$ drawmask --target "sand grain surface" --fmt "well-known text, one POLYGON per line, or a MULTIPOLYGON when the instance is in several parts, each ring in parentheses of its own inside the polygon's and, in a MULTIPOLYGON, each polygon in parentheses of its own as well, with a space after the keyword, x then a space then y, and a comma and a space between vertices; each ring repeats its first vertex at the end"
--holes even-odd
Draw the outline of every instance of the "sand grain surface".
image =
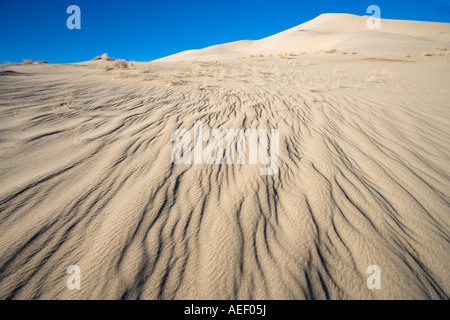
POLYGON ((445 56, 424 57, 419 50, 414 57, 404 58, 399 51, 390 55, 364 54, 350 55, 310 53, 282 59, 277 56, 206 62, 169 62, 137 63, 134 69, 101 71, 96 68, 102 61, 68 65, 0 65, 0 292, 1 299, 407 299, 448 299, 450 290, 449 257, 450 191, 450 69, 445 56), (193 165, 176 165, 171 162, 172 132, 180 127, 193 132, 194 121, 202 121, 204 129, 278 129, 280 133, 280 168, 275 176, 260 176, 260 165, 193 165), (78 265, 82 271, 81 290, 67 290, 67 266, 78 265), (369 265, 378 265, 382 272, 380 290, 369 290, 366 285, 369 265))

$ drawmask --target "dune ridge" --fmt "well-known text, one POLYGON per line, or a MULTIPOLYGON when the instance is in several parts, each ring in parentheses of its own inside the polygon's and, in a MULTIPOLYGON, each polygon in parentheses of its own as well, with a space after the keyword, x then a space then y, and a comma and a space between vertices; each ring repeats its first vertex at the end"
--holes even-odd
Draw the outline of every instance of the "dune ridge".
POLYGON ((312 53, 333 48, 340 51, 354 50, 366 54, 380 54, 387 55, 404 50, 425 50, 430 47, 446 46, 449 40, 450 24, 446 23, 381 19, 381 29, 372 30, 367 28, 368 17, 348 14, 328 14, 323 14, 312 20, 276 34, 259 40, 245 40, 217 45, 197 50, 189 50, 156 60, 165 62, 196 59, 206 61, 213 59, 218 60, 234 59, 239 57, 257 54, 277 54, 287 52, 305 52, 312 53))

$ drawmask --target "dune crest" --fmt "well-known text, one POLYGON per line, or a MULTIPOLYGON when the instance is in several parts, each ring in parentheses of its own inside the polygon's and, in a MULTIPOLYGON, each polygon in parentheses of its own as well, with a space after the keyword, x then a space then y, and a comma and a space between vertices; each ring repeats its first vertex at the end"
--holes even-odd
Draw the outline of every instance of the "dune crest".
POLYGON ((312 53, 333 48, 340 51, 355 51, 367 54, 395 54, 404 50, 409 50, 413 49, 422 51, 429 47, 436 47, 449 44, 450 24, 430 22, 381 19, 381 30, 371 30, 367 28, 367 16, 360 16, 348 14, 322 14, 316 18, 300 25, 266 38, 258 40, 239 41, 213 46, 198 50, 190 50, 156 60, 163 62, 198 59, 204 61, 233 59, 244 56, 260 54, 276 54, 288 52, 307 52, 312 53))

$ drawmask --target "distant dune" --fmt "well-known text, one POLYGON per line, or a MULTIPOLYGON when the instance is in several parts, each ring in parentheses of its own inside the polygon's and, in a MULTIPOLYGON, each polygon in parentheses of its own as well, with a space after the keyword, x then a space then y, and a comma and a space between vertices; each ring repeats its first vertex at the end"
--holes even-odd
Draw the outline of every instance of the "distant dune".
MULTIPOLYGON (((266 39, 231 43, 178 54, 149 63, 126 63, 103 59, 68 65, 36 64, 0 65, 0 290, 0 299, 448 299, 450 294, 450 86, 450 24, 438 23, 382 20, 381 30, 367 30, 365 17, 340 14, 328 14, 266 39), (195 163, 195 123, 201 122, 203 134, 225 134, 229 129, 279 131, 279 165, 273 175, 261 175, 261 168, 269 166, 259 152, 257 164, 251 162, 250 137, 246 137, 244 163, 195 163), (190 136, 191 163, 174 164, 175 130, 190 136), (69 266, 80 267, 80 290, 67 288, 69 266), (371 265, 381 269, 380 289, 367 287, 371 265)), ((273 135, 265 146, 273 148, 277 145, 273 135)), ((208 144, 199 140, 202 152, 208 144)))
POLYGON ((430 47, 448 46, 450 30, 450 24, 429 22, 407 21, 381 19, 381 30, 371 30, 367 28, 367 17, 347 14, 323 14, 314 19, 298 26, 269 37, 260 40, 250 41, 240 41, 218 45, 199 50, 192 50, 179 53, 156 61, 174 61, 198 59, 203 60, 219 60, 237 58, 243 56, 262 54, 277 54, 287 52, 306 52, 311 53, 332 48, 342 51, 356 51, 367 54, 393 54, 407 50, 425 50, 430 47))

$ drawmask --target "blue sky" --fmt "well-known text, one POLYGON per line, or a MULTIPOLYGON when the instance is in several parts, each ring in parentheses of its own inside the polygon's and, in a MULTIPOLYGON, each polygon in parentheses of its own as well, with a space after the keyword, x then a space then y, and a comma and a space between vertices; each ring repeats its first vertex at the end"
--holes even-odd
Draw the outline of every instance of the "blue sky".
POLYGON ((0 0, 0 62, 20 62, 24 59, 43 60, 53 63, 63 63, 85 61, 105 52, 116 58, 139 61, 148 61, 185 50, 202 48, 211 45, 246 39, 259 39, 298 25, 314 18, 322 13, 347 13, 364 15, 368 6, 374 4, 381 7, 381 18, 446 22, 450 22, 450 0, 431 0, 425 1, 407 0, 375 0, 371 1, 319 0, 179 0, 125 0, 50 0, 38 1, 0 0), (66 12, 67 7, 73 4, 81 8, 81 30, 69 30, 65 25, 69 16, 66 12))

